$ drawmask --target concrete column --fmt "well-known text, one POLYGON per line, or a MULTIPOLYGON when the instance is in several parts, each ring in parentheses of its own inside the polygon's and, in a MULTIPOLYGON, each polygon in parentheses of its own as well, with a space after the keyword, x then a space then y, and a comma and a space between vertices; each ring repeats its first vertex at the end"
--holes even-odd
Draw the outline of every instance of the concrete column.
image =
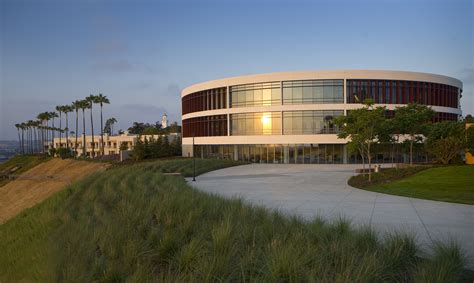
MULTIPOLYGON (((347 81, 348 80, 344 79, 343 84, 343 93, 344 105, 346 106, 347 102, 347 95, 346 91, 347 87, 346 86, 347 81)), ((344 108, 344 114, 346 117, 347 113, 347 112, 346 108, 345 106, 344 108)))
POLYGON ((343 148, 343 163, 346 164, 348 163, 348 154, 347 145, 344 145, 343 148))

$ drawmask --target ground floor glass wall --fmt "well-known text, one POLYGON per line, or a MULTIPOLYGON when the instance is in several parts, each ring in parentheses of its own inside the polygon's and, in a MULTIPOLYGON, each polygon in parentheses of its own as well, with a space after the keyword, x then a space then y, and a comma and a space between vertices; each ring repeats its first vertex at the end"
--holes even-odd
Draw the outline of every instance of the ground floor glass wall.
POLYGON ((195 156, 201 158, 214 158, 240 160, 255 163, 270 163, 277 164, 281 163, 290 164, 328 164, 343 163, 344 149, 344 145, 332 144, 300 144, 278 145, 269 144, 271 145, 201 145, 195 146, 195 156))
MULTIPOLYGON (((212 158, 238 160, 254 163, 287 164, 330 164, 353 163, 362 163, 362 159, 359 154, 352 153, 348 153, 345 145, 337 144, 271 144, 257 145, 196 145, 194 150, 196 158, 212 158)), ((406 149, 401 145, 377 145, 373 148, 372 161, 373 164, 387 163, 409 163, 409 157, 406 149)), ((427 155, 423 147, 414 148, 413 161, 416 163, 423 163, 430 162, 434 160, 432 156, 427 155)))

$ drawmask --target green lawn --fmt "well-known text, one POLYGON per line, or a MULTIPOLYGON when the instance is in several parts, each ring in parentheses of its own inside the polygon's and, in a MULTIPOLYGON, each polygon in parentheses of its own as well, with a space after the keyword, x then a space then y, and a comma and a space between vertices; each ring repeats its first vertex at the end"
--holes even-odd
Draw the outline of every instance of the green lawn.
MULTIPOLYGON (((50 157, 39 155, 18 155, 1 164, 0 165, 0 172, 3 172, 5 170, 9 170, 18 166, 22 168, 12 173, 16 175, 21 174, 41 163, 50 160, 50 157)), ((9 179, 0 179, 0 186, 4 185, 10 181, 9 179)))
POLYGON ((470 204, 474 204, 474 166, 464 165, 456 166, 438 167, 424 170, 407 177, 387 183, 380 183, 366 187, 363 189, 384 193, 403 196, 426 199, 450 202, 470 204))
MULTIPOLYGON (((161 172, 182 172, 188 177, 192 171, 191 160, 177 159, 117 167, 88 177, 33 208, 27 210, 0 226, 0 282, 126 282, 148 282, 153 281, 176 282, 241 281, 260 282, 287 282, 308 281, 331 282, 455 282, 467 280, 469 275, 463 268, 465 262, 456 244, 437 245, 433 256, 428 260, 419 258, 419 248, 411 235, 400 233, 389 234, 382 240, 370 228, 354 228, 344 219, 329 223, 318 217, 309 222, 260 207, 249 205, 238 199, 226 199, 198 191, 188 186, 184 179, 178 176, 164 176, 161 172)), ((214 160, 197 160, 198 173, 242 163, 214 160)))

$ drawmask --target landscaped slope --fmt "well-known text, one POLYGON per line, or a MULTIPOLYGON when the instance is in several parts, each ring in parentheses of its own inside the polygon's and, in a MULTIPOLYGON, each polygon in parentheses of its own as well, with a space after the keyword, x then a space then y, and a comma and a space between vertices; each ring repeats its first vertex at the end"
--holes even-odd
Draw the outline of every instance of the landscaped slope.
MULTIPOLYGON (((160 172, 191 172, 193 163, 186 160, 172 160, 116 168, 87 178, 0 226, 0 281, 63 281, 67 282, 116 281, 179 281, 192 282, 215 281, 296 281, 351 282, 406 281, 431 282, 457 282, 462 275, 462 258, 457 248, 439 246, 432 261, 422 260, 417 257, 418 249, 412 237, 392 233, 382 244, 370 229, 354 229, 343 220, 328 224, 318 218, 309 223, 258 207, 250 206, 237 199, 227 200, 191 189, 180 176, 165 176, 160 172)), ((208 169, 236 165, 230 161, 198 160, 196 166, 201 174, 208 169)))
POLYGON ((0 224, 27 208, 32 206, 40 202, 49 197, 56 192, 64 188, 68 185, 92 173, 105 170, 108 164, 102 163, 97 163, 82 161, 78 161, 70 159, 63 160, 58 158, 54 158, 46 162, 44 162, 19 175, 17 179, 9 182, 0 188, 0 224))
POLYGON ((6 178, 0 179, 0 187, 8 183, 10 179, 5 177, 11 174, 18 175, 23 173, 43 162, 45 162, 51 159, 50 157, 37 155, 18 155, 5 162, 0 164, 0 174, 6 178))
POLYGON ((443 201, 470 204, 474 204, 474 166, 466 165, 454 166, 438 167, 424 170, 415 174, 401 179, 386 183, 381 182, 375 185, 365 187, 364 189, 383 193, 418 198, 443 201))

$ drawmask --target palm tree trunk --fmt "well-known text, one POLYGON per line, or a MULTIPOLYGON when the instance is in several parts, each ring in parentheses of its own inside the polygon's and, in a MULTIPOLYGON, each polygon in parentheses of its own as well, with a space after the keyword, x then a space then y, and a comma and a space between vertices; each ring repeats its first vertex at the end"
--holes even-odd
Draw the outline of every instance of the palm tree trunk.
POLYGON ((91 106, 90 110, 91 116, 90 115, 91 119, 91 125, 92 141, 92 146, 91 150, 92 149, 91 155, 92 159, 95 155, 95 147, 94 136, 93 119, 93 109, 92 104, 93 104, 91 101, 91 106))
POLYGON ((76 109, 76 119, 75 136, 75 156, 76 158, 78 154, 77 150, 78 136, 78 109, 76 109))
POLYGON ((34 154, 37 153, 37 131, 36 127, 33 127, 33 152, 34 154))
POLYGON ((83 157, 85 157, 87 153, 86 152, 86 135, 85 137, 86 132, 84 131, 86 131, 85 126, 85 110, 84 108, 82 109, 83 115, 83 148, 82 153, 83 157))
POLYGON ((103 136, 103 115, 102 110, 103 106, 101 102, 100 106, 101 112, 100 110, 101 114, 101 154, 103 157, 104 153, 104 149, 103 136))
POLYGON ((51 131, 53 146, 54 147, 55 130, 54 127, 55 127, 54 123, 55 119, 53 116, 52 123, 52 127, 51 131))
POLYGON ((18 137, 19 141, 20 150, 21 152, 21 143, 20 132, 20 128, 17 128, 18 133, 18 137))
POLYGON ((62 128, 62 117, 61 113, 63 112, 59 112, 60 116, 59 114, 60 118, 59 116, 60 120, 60 125, 59 129, 60 127, 59 136, 59 144, 61 149, 62 147, 62 130, 61 132, 62 128))
POLYGON ((23 155, 25 154, 24 145, 24 129, 22 126, 21 133, 21 138, 22 136, 21 141, 22 139, 21 144, 21 150, 23 155))
POLYGON ((68 125, 68 112, 65 113, 66 117, 66 146, 68 154, 69 154, 69 147, 68 132, 69 132, 68 125))

